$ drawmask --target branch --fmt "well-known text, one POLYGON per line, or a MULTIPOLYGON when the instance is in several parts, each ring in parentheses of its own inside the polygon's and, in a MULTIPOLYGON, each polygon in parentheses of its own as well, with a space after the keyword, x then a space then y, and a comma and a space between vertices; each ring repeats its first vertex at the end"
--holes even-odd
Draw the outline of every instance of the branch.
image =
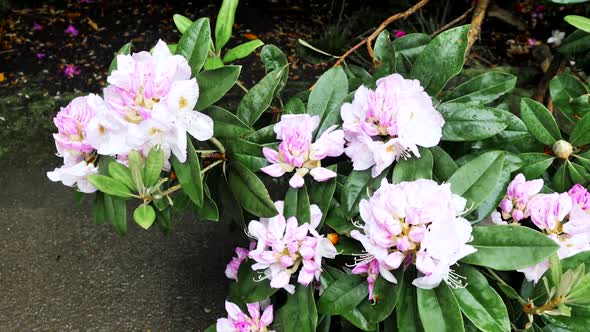
POLYGON ((426 4, 430 0, 422 0, 406 11, 402 13, 398 13, 388 18, 380 24, 378 28, 368 37, 362 40, 351 48, 339 58, 333 66, 336 67, 340 65, 344 60, 347 57, 361 47, 362 45, 367 44, 367 49, 370 55, 374 60, 374 52, 371 44, 374 39, 390 24, 395 21, 399 19, 404 19, 411 15, 426 4))
POLYGON ((566 59, 558 54, 555 54, 547 70, 538 85, 533 96, 533 99, 543 104, 552 78, 564 70, 567 63, 566 59))
POLYGON ((462 21, 474 10, 475 6, 476 5, 472 5, 467 11, 460 16, 456 18, 450 22, 441 27, 431 34, 431 37, 435 37, 437 35, 453 26, 462 21))
POLYGON ((481 25, 485 16, 486 10, 489 4, 489 0, 478 0, 472 20, 470 29, 468 33, 468 44, 465 52, 466 56, 475 42, 479 38, 480 34, 481 25))

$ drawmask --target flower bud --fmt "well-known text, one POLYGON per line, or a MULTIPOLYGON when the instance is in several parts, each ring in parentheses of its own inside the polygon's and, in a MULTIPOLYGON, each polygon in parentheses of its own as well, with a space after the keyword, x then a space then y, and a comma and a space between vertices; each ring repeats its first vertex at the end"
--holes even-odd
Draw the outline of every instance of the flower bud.
POLYGON ((337 233, 329 233, 327 236, 327 238, 331 243, 335 245, 338 244, 339 240, 339 237, 337 233))
POLYGON ((572 153, 573 149, 572 145, 568 142, 564 140, 558 140, 558 141, 554 143, 552 149, 556 157, 566 160, 567 160, 572 153))

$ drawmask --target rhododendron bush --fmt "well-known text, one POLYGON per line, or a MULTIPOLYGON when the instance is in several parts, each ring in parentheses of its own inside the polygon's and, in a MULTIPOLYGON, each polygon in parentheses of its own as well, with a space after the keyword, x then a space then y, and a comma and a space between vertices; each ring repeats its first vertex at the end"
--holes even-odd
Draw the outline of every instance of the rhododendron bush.
POLYGON ((95 223, 109 222, 119 235, 128 231, 127 207, 133 208, 133 221, 146 230, 155 226, 166 232, 172 231, 177 217, 189 211, 199 220, 234 222, 250 240, 247 248, 237 248, 224 273, 232 281, 225 305, 228 317, 212 317, 210 331, 423 331, 558 331, 586 331, 590 323, 590 276, 585 269, 590 260, 590 194, 585 188, 590 178, 590 118, 588 111, 588 86, 568 71, 553 78, 550 87, 554 113, 537 101, 523 97, 518 112, 510 113, 504 99, 515 86, 516 76, 493 70, 452 86, 446 83, 462 72, 468 41, 468 25, 447 30, 434 37, 414 32, 392 40, 386 30, 375 41, 375 68, 365 68, 344 63, 326 71, 309 91, 286 95, 289 65, 281 49, 255 40, 227 50, 223 49, 231 35, 237 1, 224 1, 212 32, 208 18, 192 21, 180 15, 173 17, 181 36, 177 43, 159 40, 151 50, 131 50, 131 44, 121 48, 111 65, 105 90, 75 99, 55 116, 55 145, 64 163, 47 176, 93 197, 95 223), (243 93, 236 108, 222 109, 225 94, 238 82, 241 67, 230 63, 258 49, 266 75, 243 93))

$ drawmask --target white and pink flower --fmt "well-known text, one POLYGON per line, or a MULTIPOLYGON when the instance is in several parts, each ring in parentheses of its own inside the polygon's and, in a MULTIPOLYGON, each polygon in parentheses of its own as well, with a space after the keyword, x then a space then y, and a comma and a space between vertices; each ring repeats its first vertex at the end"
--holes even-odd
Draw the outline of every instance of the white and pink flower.
MULTIPOLYGON (((368 200, 362 200, 359 206, 360 214, 364 224, 359 226, 363 231, 353 230, 351 236, 361 242, 366 252, 357 256, 354 274, 368 273, 369 288, 370 292, 378 275, 393 283, 397 282, 392 272, 403 264, 410 264, 414 262, 421 276, 413 281, 414 285, 421 288, 434 288, 443 280, 455 287, 460 286, 462 282, 450 268, 460 259, 474 252, 475 248, 467 244, 471 239, 471 224, 460 216, 466 205, 465 199, 451 192, 449 183, 440 185, 433 181, 422 179, 411 182, 403 182, 399 184, 389 184, 385 178, 379 188, 368 200)), ((368 295, 372 299, 372 292, 368 295)))
POLYGON ((429 147, 437 145, 441 139, 444 120, 440 113, 433 106, 431 98, 424 90, 419 81, 404 79, 400 74, 394 74, 377 80, 377 87, 374 91, 362 86, 357 89, 352 103, 345 103, 341 109, 341 115, 345 137, 348 144, 344 152, 353 160, 353 169, 358 170, 364 170, 373 167, 372 172, 374 178, 395 161, 401 158, 406 158, 413 154, 420 158, 418 146, 429 147))
MULTIPOLYGON (((527 181, 522 173, 520 173, 514 178, 508 186, 507 191, 499 206, 501 210, 501 218, 504 220, 508 220, 512 219, 514 222, 518 222, 524 218, 527 210, 527 205, 531 199, 541 191, 544 183, 542 179, 538 179, 527 181)), ((497 221, 497 223, 505 223, 502 221, 497 221)))
POLYGON ((262 218, 258 221, 254 220, 249 223, 248 228, 249 235, 257 240, 256 248, 250 251, 249 257, 257 262, 251 267, 257 271, 262 271, 261 279, 269 279, 271 288, 282 288, 292 294, 295 290, 295 286, 290 284, 291 276, 299 271, 297 282, 303 285, 308 285, 314 280, 320 280, 322 258, 334 258, 338 252, 330 241, 318 233, 315 229, 319 224, 322 214, 317 205, 311 205, 310 209, 311 215, 311 223, 305 223, 299 224, 295 217, 285 218, 283 214, 284 202, 278 201, 274 203, 279 213, 276 217, 269 218, 262 218))
POLYGON ((226 300, 225 307, 229 317, 225 318, 221 318, 217 320, 216 327, 216 332, 274 332, 268 328, 272 324, 273 318, 273 305, 266 306, 261 315, 261 307, 260 303, 250 303, 246 305, 247 307, 248 314, 245 313, 235 304, 226 300))
POLYGON ((336 176, 335 172, 321 166, 321 160, 327 157, 335 157, 343 154, 344 138, 343 130, 336 130, 337 125, 329 128, 313 143, 313 134, 320 121, 320 117, 303 114, 296 115, 283 115, 280 121, 274 126, 274 130, 277 135, 277 139, 281 140, 278 151, 268 148, 263 148, 264 157, 272 164, 261 169, 265 173, 274 177, 279 177, 287 173, 295 171, 289 182, 291 187, 298 188, 304 185, 304 176, 309 173, 317 182, 323 182, 336 176))

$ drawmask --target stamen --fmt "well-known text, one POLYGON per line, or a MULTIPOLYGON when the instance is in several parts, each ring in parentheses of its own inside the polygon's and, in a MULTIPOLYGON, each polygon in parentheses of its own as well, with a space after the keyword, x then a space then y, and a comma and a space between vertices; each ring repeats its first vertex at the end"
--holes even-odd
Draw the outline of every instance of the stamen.
POLYGON ((465 288, 467 287, 468 283, 463 283, 463 281, 467 279, 467 278, 456 273, 454 270, 450 269, 448 276, 445 278, 445 282, 452 288, 454 289, 465 288))

